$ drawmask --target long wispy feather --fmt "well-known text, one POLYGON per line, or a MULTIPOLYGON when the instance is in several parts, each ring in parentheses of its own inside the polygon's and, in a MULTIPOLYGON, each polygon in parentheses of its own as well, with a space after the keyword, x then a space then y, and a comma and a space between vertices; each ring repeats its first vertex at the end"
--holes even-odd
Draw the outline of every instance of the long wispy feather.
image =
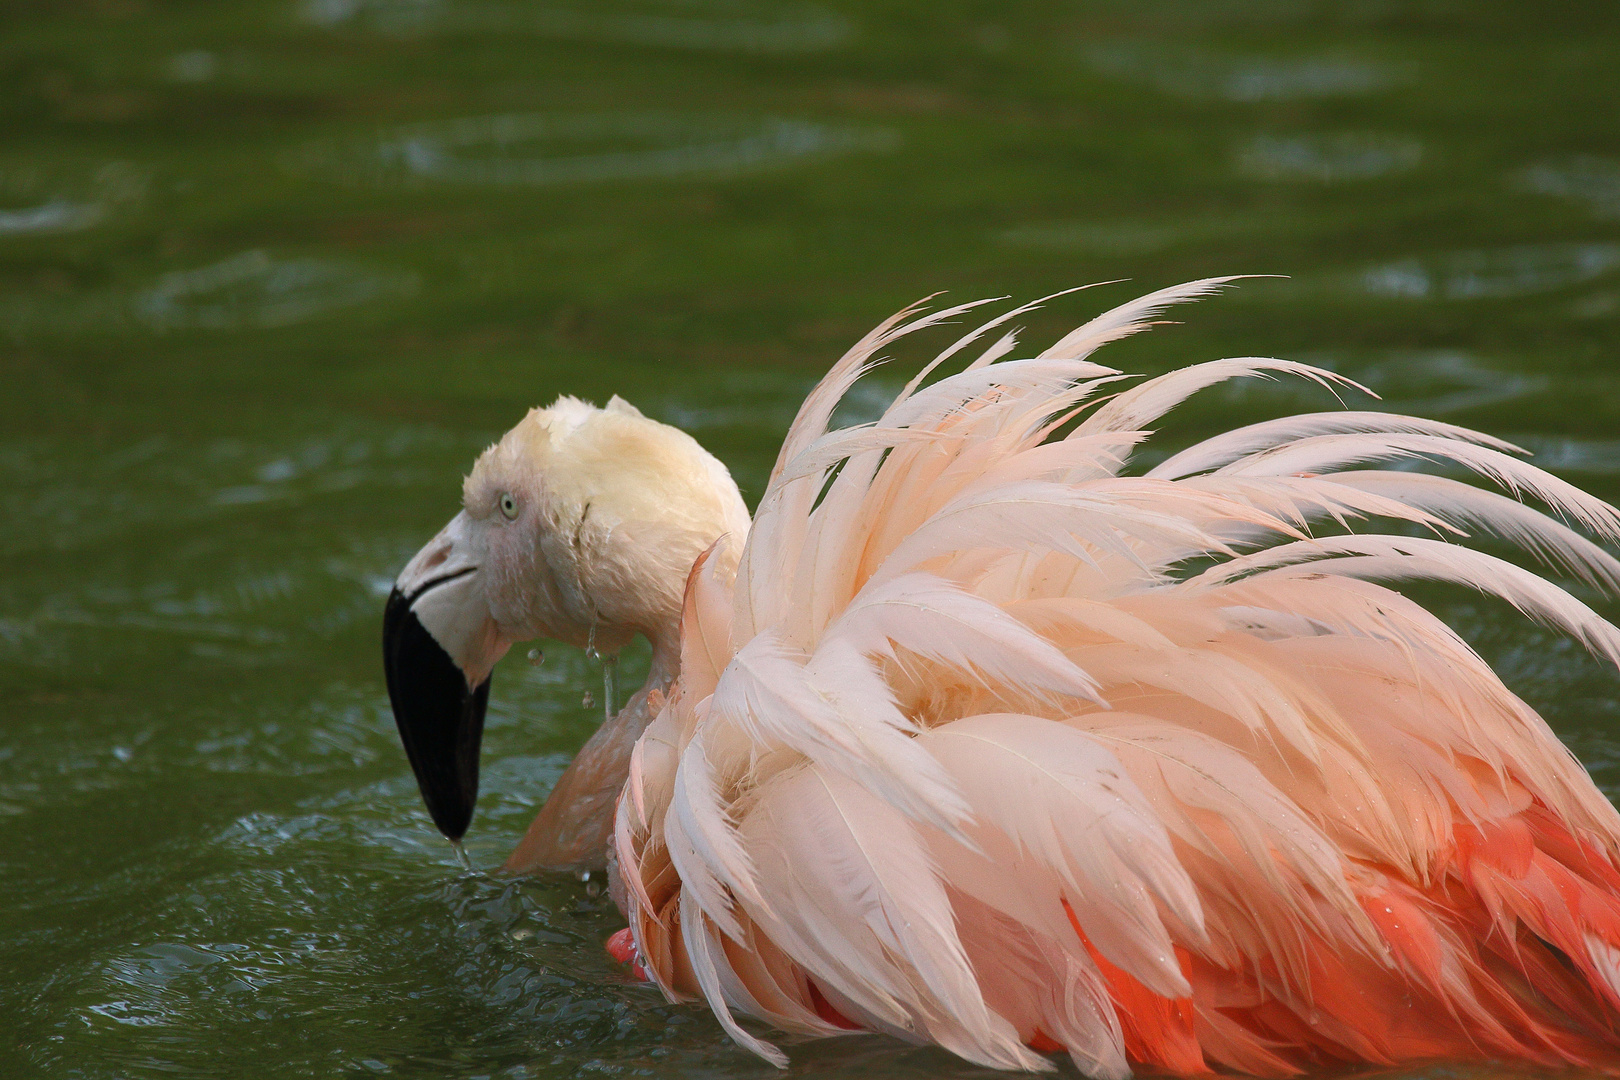
POLYGON ((1239 459, 1219 469, 1220 474, 1263 476, 1318 474, 1337 470, 1349 465, 1386 458, 1413 458, 1422 455, 1456 463, 1495 482, 1514 493, 1527 492, 1592 531, 1608 539, 1620 540, 1620 511, 1532 464, 1490 448, 1431 435, 1358 434, 1313 436, 1239 459))
POLYGON ((1242 427, 1205 440, 1172 456, 1146 473, 1150 477, 1176 479, 1225 465, 1237 459, 1257 452, 1287 445, 1299 439, 1321 435, 1361 433, 1420 434, 1475 443, 1505 452, 1522 453, 1514 444, 1465 428, 1436 421, 1381 412, 1347 411, 1296 415, 1242 427))
POLYGON ((1256 423, 1205 440, 1134 476, 1129 459, 1161 418, 1196 392, 1233 378, 1299 376, 1331 391, 1362 388, 1340 374, 1279 358, 1227 358, 1168 373, 1101 400, 1121 375, 1088 359, 1101 344, 1144 330, 1167 306, 1219 291, 1235 279, 1216 277, 1152 293, 1095 318, 1030 359, 1011 360, 1017 307, 952 340, 870 425, 827 431, 838 402, 892 343, 979 306, 905 310, 862 339, 809 395, 786 437, 731 583, 707 554, 687 578, 679 682, 635 749, 615 821, 614 858, 641 961, 668 996, 701 995, 732 1039, 780 1067, 782 1051, 738 1022, 744 1014, 809 1037, 859 1029, 932 1043, 991 1068, 1043 1070, 1058 1047, 1089 1077, 1123 1080, 1131 1067, 1186 1076, 1225 1070, 1284 1078, 1336 1063, 1514 1059, 1545 1065, 1620 1065, 1620 817, 1546 724, 1454 629, 1390 585, 1431 580, 1482 590, 1620 665, 1620 632, 1590 606, 1516 562, 1466 546, 1478 535, 1608 595, 1620 594, 1620 511, 1526 461, 1512 443, 1450 424, 1365 410, 1315 412, 1256 423))
POLYGON ((1178 370, 1145 382, 1113 399, 1084 421, 1078 430, 1087 434, 1110 430, 1134 430, 1148 427, 1197 391, 1234 378, 1265 376, 1273 372, 1297 375, 1331 390, 1337 387, 1347 387, 1371 394, 1365 387, 1342 375, 1306 364, 1273 358, 1244 357, 1216 360, 1178 370))

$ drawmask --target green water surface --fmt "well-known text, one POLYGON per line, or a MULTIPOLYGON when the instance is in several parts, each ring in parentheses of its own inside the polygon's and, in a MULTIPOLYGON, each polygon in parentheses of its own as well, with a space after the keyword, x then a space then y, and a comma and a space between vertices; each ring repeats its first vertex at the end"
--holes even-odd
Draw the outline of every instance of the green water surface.
MULTIPOLYGON (((872 323, 917 296, 1033 295, 1123 277, 1028 320, 1033 343, 1139 291, 1214 273, 1271 274, 1103 357, 1149 374, 1218 355, 1277 355, 1324 364, 1367 382, 1391 407, 1481 427, 1531 447, 1551 469, 1612 499, 1620 495, 1620 9, 1612 1, 1537 5, 1479 0, 1140 0, 1131 3, 804 0, 6 0, 0 27, 0 1077, 769 1077, 774 1070, 732 1046, 703 1009, 665 1004, 601 952, 618 916, 592 883, 463 874, 428 822, 395 735, 381 679, 378 617, 393 574, 456 509, 461 475, 482 445, 557 393, 625 397, 713 448, 754 500, 793 407, 820 371, 872 323)), ((553 644, 539 667, 515 650, 496 673, 471 856, 497 866, 599 714, 581 701, 599 675, 579 652, 553 644)), ((1620 793, 1617 679, 1567 643, 1462 590, 1429 597, 1559 729, 1611 793, 1620 793)), ((796 1075, 959 1077, 982 1071, 874 1037, 788 1045, 796 1075)), ((1216 390, 1174 416, 1172 442, 1331 400, 1284 382, 1216 390)), ((907 352, 847 409, 861 420, 919 359, 907 352)))

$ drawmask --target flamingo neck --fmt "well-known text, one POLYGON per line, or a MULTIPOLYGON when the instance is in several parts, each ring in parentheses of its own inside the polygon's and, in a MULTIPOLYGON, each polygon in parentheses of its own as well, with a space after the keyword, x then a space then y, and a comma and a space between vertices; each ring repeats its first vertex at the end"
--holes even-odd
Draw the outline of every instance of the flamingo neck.
POLYGON ((679 672, 679 630, 648 636, 654 649, 648 678, 619 711, 593 734, 560 778, 537 816, 502 869, 512 873, 532 873, 540 871, 586 871, 604 868, 614 822, 616 800, 628 774, 631 753, 638 738, 656 713, 649 706, 649 694, 667 695, 679 672))

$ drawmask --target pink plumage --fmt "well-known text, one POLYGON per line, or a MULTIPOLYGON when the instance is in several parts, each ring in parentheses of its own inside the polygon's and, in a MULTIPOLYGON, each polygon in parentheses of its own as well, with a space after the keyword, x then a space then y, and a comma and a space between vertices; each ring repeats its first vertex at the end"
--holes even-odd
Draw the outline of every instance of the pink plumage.
POLYGON ((1542 720, 1443 622, 1381 582, 1428 578, 1470 585, 1620 661, 1620 632, 1570 594, 1523 568, 1461 545, 1473 530, 1503 537, 1553 569, 1614 592, 1620 563, 1572 527, 1620 540, 1616 510, 1524 461, 1510 444, 1448 424, 1373 412, 1325 412, 1260 423, 1203 441, 1137 476, 1124 469, 1155 421, 1194 392, 1233 377, 1294 375, 1332 386, 1348 380, 1305 365, 1263 358, 1217 360, 1119 390, 1119 374, 1088 359, 1101 344, 1141 330, 1165 306, 1216 291, 1228 278, 1160 291, 1093 320, 1032 360, 1011 360, 1005 315, 946 350, 962 370, 927 385, 915 379, 874 424, 828 432, 835 404, 890 342, 975 306, 891 318, 851 350, 808 397, 786 439, 732 580, 706 555, 687 583, 679 680, 635 748, 615 824, 614 856, 641 964, 670 997, 703 997, 735 1040, 780 1065, 782 1052, 735 1022, 743 1014, 803 1035, 882 1031, 998 1068, 1044 1070, 1062 1049, 1090 1076, 1123 1077, 1133 1065, 1185 1074, 1220 1069, 1280 1077, 1330 1063, 1492 1058, 1606 1066, 1620 1060, 1620 817, 1542 720), (1434 462, 1458 466, 1565 519, 1473 485, 1404 468, 1434 462), (1356 531, 1370 517, 1407 523, 1399 534, 1356 531))

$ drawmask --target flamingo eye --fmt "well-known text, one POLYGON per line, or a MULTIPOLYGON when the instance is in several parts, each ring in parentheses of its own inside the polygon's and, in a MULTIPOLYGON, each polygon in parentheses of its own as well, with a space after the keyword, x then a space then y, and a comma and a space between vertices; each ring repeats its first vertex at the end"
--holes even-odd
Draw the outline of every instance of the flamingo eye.
POLYGON ((512 494, 508 493, 503 493, 500 498, 499 504, 502 514, 509 520, 513 520, 517 517, 518 509, 516 501, 512 494))

